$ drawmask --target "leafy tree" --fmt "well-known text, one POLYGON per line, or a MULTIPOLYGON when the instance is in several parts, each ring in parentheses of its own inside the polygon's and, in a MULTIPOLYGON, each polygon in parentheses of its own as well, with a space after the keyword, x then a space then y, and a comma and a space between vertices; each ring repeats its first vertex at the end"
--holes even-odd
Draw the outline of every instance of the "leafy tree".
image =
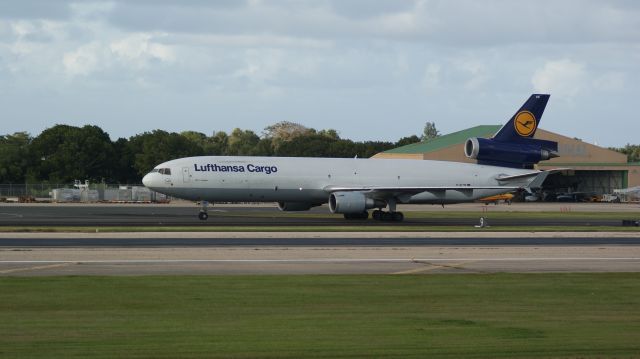
POLYGON ((421 139, 416 135, 411 135, 413 136, 404 137, 397 141, 395 144, 396 147, 399 147, 415 143, 421 142, 421 139))
POLYGON ((228 138, 227 153, 229 155, 254 155, 256 152, 256 145, 259 143, 260 139, 253 131, 249 130, 242 130, 236 127, 228 138))
POLYGON ((424 127, 423 134, 421 138, 422 141, 426 141, 439 137, 440 135, 439 131, 436 128, 436 126, 434 122, 426 122, 424 127))
POLYGON ((203 133, 195 131, 184 131, 179 134, 182 136, 201 147, 203 150, 207 146, 208 140, 207 136, 203 133))
POLYGON ((292 139, 290 141, 284 142, 276 149, 274 155, 279 156, 306 157, 337 157, 332 155, 332 151, 334 155, 337 149, 331 149, 332 144, 338 141, 338 140, 316 133, 312 133, 303 136, 299 136, 292 139))
POLYGON ((282 121, 275 124, 269 126, 264 129, 263 133, 263 137, 273 139, 279 141, 287 141, 298 136, 303 135, 308 133, 312 130, 300 124, 287 121, 282 121))
POLYGON ((77 127, 65 125, 56 125, 44 131, 32 141, 29 152, 32 163, 28 176, 34 180, 44 180, 61 183, 69 182, 75 179, 88 179, 94 181, 99 181, 103 179, 112 180, 115 154, 114 148, 108 134, 97 126, 89 126, 77 127))
POLYGON ((132 165, 136 172, 140 177, 147 173, 157 165, 163 162, 176 158, 203 155, 203 149, 197 144, 190 140, 186 137, 176 133, 171 133, 161 130, 155 130, 152 132, 146 132, 140 135, 133 136, 129 140, 129 151, 134 154, 134 159, 132 165))
MULTIPOLYGON (((330 139, 339 140, 340 138, 338 132, 334 129, 324 129, 316 132, 319 133, 317 134, 330 138, 330 139)), ((314 131, 316 130, 311 130, 314 131)))
POLYGON ((640 160, 640 145, 635 145, 627 144, 625 147, 621 148, 610 148, 610 149, 624 154, 627 155, 627 161, 630 162, 639 162, 640 160))
POLYGON ((205 151, 209 155, 224 155, 228 153, 227 149, 228 145, 228 141, 229 137, 226 132, 222 131, 217 131, 219 132, 214 133, 212 137, 209 138, 210 142, 210 151, 205 151))
POLYGON ((114 171, 113 179, 119 183, 140 183, 140 178, 136 170, 133 165, 136 153, 130 144, 128 139, 122 138, 118 138, 113 144, 115 155, 113 173, 114 171))
POLYGON ((25 132, 18 132, 11 135, 0 136, 0 183, 23 183, 26 178, 26 173, 29 166, 29 147, 32 140, 31 136, 25 132))

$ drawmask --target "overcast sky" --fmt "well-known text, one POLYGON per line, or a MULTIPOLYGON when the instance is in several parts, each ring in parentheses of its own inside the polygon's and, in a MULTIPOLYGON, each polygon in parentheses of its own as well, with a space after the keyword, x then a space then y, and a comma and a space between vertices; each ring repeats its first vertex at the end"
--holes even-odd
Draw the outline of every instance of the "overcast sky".
POLYGON ((109 132, 113 140, 156 129, 171 131, 194 130, 208 134, 237 127, 261 132, 267 125, 286 120, 319 129, 334 128, 345 138, 360 140, 392 140, 421 132, 425 121, 432 121, 443 134, 482 124, 503 124, 533 91, 552 94, 540 127, 608 147, 640 142, 640 117, 636 108, 640 93, 640 1, 475 1, 390 0, 242 1, 141 1, 71 2, 60 0, 0 1, 0 103, 2 134, 25 131, 35 135, 57 123, 76 125, 95 124, 109 132))

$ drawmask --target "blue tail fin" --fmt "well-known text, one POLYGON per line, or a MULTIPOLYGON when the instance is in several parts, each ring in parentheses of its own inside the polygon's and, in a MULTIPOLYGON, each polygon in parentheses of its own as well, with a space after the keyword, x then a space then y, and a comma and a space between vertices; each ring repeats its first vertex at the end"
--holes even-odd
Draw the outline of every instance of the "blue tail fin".
POLYGON ((535 139, 533 137, 537 129, 550 95, 546 94, 533 94, 500 130, 491 139, 479 138, 469 138, 465 144, 465 153, 467 157, 477 159, 479 164, 519 168, 532 168, 537 162, 557 157, 557 142, 535 139))
POLYGON ((494 135, 493 139, 500 142, 507 142, 516 141, 523 138, 531 138, 534 136, 550 96, 547 94, 533 94, 500 130, 494 135))

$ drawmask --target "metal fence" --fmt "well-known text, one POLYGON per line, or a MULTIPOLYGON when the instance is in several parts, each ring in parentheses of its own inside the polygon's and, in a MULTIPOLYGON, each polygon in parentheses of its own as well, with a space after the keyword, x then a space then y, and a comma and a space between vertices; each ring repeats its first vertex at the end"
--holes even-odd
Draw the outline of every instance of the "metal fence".
POLYGON ((24 184, 0 184, 0 200, 19 199, 49 200, 66 202, 83 201, 166 201, 171 200, 165 196, 147 189, 141 184, 113 184, 97 183, 85 185, 86 184, 72 184, 68 183, 64 184, 42 183, 28 183, 24 184))

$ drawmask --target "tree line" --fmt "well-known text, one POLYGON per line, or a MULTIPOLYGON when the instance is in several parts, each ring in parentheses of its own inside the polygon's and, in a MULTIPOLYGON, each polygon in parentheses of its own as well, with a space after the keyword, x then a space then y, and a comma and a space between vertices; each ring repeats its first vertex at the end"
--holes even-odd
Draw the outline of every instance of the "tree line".
POLYGON ((412 143, 418 142, 422 139, 416 135, 405 137, 396 142, 376 141, 365 141, 359 142, 341 138, 335 130, 317 130, 290 122, 279 122, 264 129, 263 133, 259 135, 253 131, 236 128, 230 133, 218 131, 209 136, 200 132, 188 131, 179 133, 156 130, 112 141, 107 133, 98 126, 88 125, 81 127, 60 124, 47 129, 35 137, 25 132, 21 132, 0 136, 0 183, 67 183, 77 179, 111 183, 140 183, 141 177, 159 163, 180 157, 210 155, 282 156, 301 157, 351 157, 368 158, 379 152, 412 143))
MULTIPOLYGON (((47 129, 35 137, 25 132, 21 132, 0 136, 0 183, 69 183, 76 179, 112 183, 140 183, 142 176, 159 163, 180 157, 210 155, 284 156, 301 157, 367 158, 390 149, 435 138, 440 135, 433 122, 427 122, 421 136, 413 135, 402 138, 395 142, 381 141, 355 141, 341 138, 334 129, 317 130, 295 123, 285 121, 266 127, 260 135, 250 130, 235 129, 229 133, 218 131, 209 136, 200 132, 188 131, 179 133, 156 130, 112 141, 109 135, 99 127, 88 125, 81 127, 57 125, 47 129)), ((610 148, 627 155, 629 162, 640 162, 640 145, 627 145, 622 148, 610 148)))

